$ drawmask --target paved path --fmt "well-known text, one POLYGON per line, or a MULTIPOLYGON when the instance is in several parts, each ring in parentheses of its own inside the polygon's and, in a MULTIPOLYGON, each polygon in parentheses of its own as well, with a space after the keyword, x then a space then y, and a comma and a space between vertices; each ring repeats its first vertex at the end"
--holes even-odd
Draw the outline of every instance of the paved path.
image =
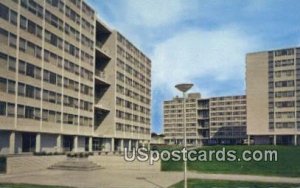
POLYGON ((226 180, 245 181, 261 182, 274 183, 290 183, 299 184, 300 186, 300 178, 281 177, 271 176, 263 176, 249 175, 229 174, 208 174, 196 172, 188 172, 188 176, 189 178, 200 179, 205 179, 222 180, 226 180))
MULTIPOLYGON (((58 185, 89 188, 166 188, 182 180, 183 176, 182 172, 167 172, 147 171, 127 170, 105 169, 100 170, 84 172, 72 171, 50 170, 20 174, 8 175, 0 175, 0 182, 13 183, 26 183, 48 185, 58 185)), ((246 175, 206 174, 194 172, 188 172, 188 178, 203 179, 230 180, 264 182, 287 183, 298 183, 300 186, 300 178, 276 177, 246 175)))

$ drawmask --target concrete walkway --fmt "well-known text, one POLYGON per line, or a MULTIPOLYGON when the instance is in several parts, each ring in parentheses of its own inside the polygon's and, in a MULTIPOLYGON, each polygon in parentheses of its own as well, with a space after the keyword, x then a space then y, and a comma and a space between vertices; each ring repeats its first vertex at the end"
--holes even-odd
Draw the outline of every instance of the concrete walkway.
POLYGON ((221 180, 225 180, 244 181, 260 182, 273 183, 286 183, 299 184, 300 186, 300 178, 281 177, 271 176, 262 176, 250 175, 230 174, 208 174, 196 172, 188 172, 188 178, 199 179, 221 180))
MULTIPOLYGON (((77 171, 46 170, 37 172, 7 175, 0 175, 0 182, 11 183, 26 183, 30 184, 53 185, 58 185, 75 187, 94 188, 166 188, 182 180, 183 176, 183 172, 165 172, 134 170, 100 169, 100 170, 83 172, 77 171)), ((276 177, 246 175, 206 174, 194 172, 188 172, 188 178, 200 179, 231 180, 262 182, 285 183, 296 183, 300 185, 300 178, 276 177)))

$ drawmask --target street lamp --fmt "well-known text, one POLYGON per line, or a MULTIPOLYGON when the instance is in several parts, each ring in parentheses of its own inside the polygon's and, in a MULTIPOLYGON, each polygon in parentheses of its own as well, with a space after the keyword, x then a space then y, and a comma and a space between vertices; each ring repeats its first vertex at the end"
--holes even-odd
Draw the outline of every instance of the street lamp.
MULTIPOLYGON (((184 133, 184 148, 188 147, 187 146, 186 131, 186 123, 185 108, 186 92, 193 87, 193 84, 185 83, 183 84, 179 84, 175 86, 177 89, 183 93, 183 117, 184 133)), ((184 188, 187 188, 187 162, 188 161, 184 160, 184 188)), ((186 158, 187 160, 187 157, 186 158)))

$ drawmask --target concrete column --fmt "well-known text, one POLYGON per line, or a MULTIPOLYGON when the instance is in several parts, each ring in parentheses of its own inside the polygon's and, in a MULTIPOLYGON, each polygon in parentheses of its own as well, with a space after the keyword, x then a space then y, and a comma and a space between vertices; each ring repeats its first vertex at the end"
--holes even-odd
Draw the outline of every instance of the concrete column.
POLYGON ((39 133, 36 134, 36 139, 35 152, 39 153, 40 151, 41 153, 41 134, 39 133))
POLYGON ((273 145, 277 146, 276 145, 277 143, 277 138, 275 134, 273 137, 273 145))
POLYGON ((128 142, 128 151, 132 151, 132 141, 131 138, 128 142))
POLYGON ((113 138, 111 138, 111 152, 114 152, 115 148, 115 139, 113 138))
POLYGON ((251 139, 249 134, 247 139, 248 141, 248 145, 251 145, 251 139))
POLYGON ((135 145, 136 149, 140 148, 139 147, 139 142, 140 141, 136 140, 135 145))
POLYGON ((297 140, 298 142, 297 138, 297 135, 294 135, 294 145, 297 146, 297 140))
POLYGON ((57 138, 56 142, 57 152, 63 152, 63 145, 62 142, 63 144, 62 135, 58 135, 57 138))
POLYGON ((73 147, 73 152, 78 152, 78 136, 74 136, 73 147))
POLYGON ((121 139, 120 142, 121 142, 120 145, 120 149, 123 153, 124 149, 124 139, 121 139))
POLYGON ((15 148, 15 139, 16 141, 15 137, 15 133, 13 130, 11 133, 10 131, 9 140, 9 154, 15 154, 16 153, 15 148))
POLYGON ((93 138, 91 137, 89 137, 89 143, 88 144, 89 148, 89 152, 92 152, 93 150, 93 138))

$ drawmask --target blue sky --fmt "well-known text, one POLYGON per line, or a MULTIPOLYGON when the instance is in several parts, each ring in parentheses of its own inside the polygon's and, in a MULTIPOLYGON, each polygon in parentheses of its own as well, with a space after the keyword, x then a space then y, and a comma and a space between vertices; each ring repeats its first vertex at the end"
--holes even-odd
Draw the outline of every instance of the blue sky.
POLYGON ((191 82, 195 84, 191 92, 201 92, 203 97, 226 95, 245 94, 245 54, 250 52, 294 46, 300 46, 300 1, 295 0, 191 0, 87 0, 97 10, 98 16, 114 29, 118 30, 151 58, 152 62, 152 131, 163 132, 162 111, 162 102, 180 94, 173 88, 175 84, 183 82, 191 82))

